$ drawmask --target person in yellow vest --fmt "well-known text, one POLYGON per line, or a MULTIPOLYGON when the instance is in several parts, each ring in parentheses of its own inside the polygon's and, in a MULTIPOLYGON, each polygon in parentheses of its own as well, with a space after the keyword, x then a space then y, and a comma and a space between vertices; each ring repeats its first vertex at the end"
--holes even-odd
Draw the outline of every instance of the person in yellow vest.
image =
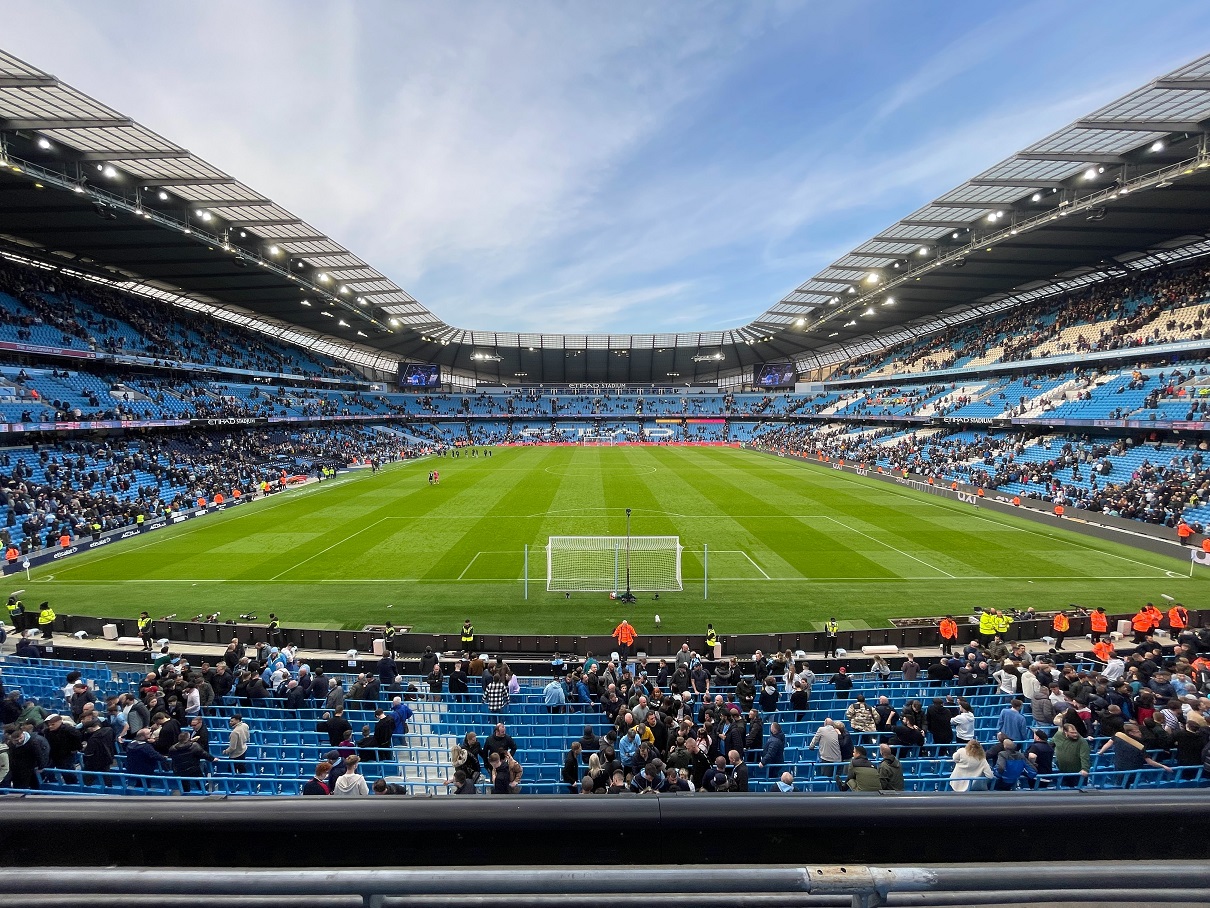
POLYGON ((719 642, 719 638, 712 624, 713 623, 708 623, 705 638, 705 645, 707 650, 712 653, 719 642))
POLYGON ((834 616, 825 623, 824 631, 825 635, 825 658, 834 658, 836 654, 839 626, 834 616))
POLYGON ((994 618, 996 634, 1007 642, 1007 634, 1013 622, 1012 617, 1002 611, 998 611, 994 618))
POLYGON ((1062 652, 1065 636, 1070 629, 1070 620, 1064 611, 1060 611, 1053 617, 1052 626, 1055 636, 1055 650, 1062 652))
POLYGON ((397 631, 392 622, 387 621, 383 630, 384 647, 383 647, 385 655, 389 656, 393 659, 396 655, 395 646, 395 638, 397 631))
POLYGON ((139 532, 143 532, 145 521, 145 515, 141 512, 136 515, 135 521, 136 527, 139 532))
POLYGON ((467 618, 460 632, 460 640, 463 651, 468 653, 474 649, 475 634, 471 620, 467 618))
POLYGON ((47 640, 53 639, 53 623, 56 619, 56 615, 48 602, 44 601, 39 607, 40 609, 37 620, 39 629, 43 638, 47 640))
POLYGON ((9 619, 14 628, 14 632, 19 635, 28 628, 27 618, 23 603, 14 595, 9 597, 7 604, 9 619))
POLYGON ((148 651, 152 651, 152 637, 153 633, 152 626, 152 619, 147 611, 142 611, 137 621, 138 633, 142 641, 144 650, 148 651))
POLYGON ((979 622, 979 635, 981 639, 981 643, 985 646, 989 644, 996 634, 996 617, 995 610, 990 608, 985 608, 980 615, 979 622))

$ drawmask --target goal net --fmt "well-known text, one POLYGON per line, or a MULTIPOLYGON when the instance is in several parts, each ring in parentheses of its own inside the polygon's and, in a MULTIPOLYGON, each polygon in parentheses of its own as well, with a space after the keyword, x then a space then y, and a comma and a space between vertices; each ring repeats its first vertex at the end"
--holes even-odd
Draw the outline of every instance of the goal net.
POLYGON ((582 446, 594 446, 615 445, 615 436, 611 435, 584 435, 579 439, 582 446))
POLYGON ((627 570, 629 566, 629 589, 634 592, 682 591, 681 560, 682 547, 678 536, 631 536, 628 541, 626 536, 551 536, 547 546, 547 591, 579 591, 624 592, 627 588, 627 570))

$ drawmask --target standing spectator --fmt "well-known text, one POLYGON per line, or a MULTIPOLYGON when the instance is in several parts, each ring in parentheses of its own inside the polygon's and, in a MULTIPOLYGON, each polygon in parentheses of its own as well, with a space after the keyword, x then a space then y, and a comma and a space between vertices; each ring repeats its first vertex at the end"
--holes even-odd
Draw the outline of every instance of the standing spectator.
MULTIPOLYGON (((1087 778, 1091 765, 1090 747, 1087 740, 1080 733, 1075 724, 1065 723, 1051 740, 1054 751, 1054 761, 1056 770, 1060 773, 1067 774, 1079 773, 1082 778, 1087 778)), ((1066 778, 1063 784, 1075 786, 1075 781, 1066 778)))
POLYGON ((194 778, 199 778, 203 776, 202 765, 203 761, 216 762, 217 758, 204 750, 185 732, 180 732, 176 742, 169 750, 169 757, 171 761, 174 775, 182 778, 182 791, 187 793, 192 790, 193 784, 190 780, 194 778))
POLYGON ((902 764, 896 755, 892 746, 886 743, 881 743, 880 748, 881 761, 878 768, 881 790, 904 791, 904 780, 902 764))
POLYGON ((250 737, 250 727, 242 718, 241 714, 233 714, 229 720, 230 731, 229 744, 222 752, 225 757, 233 761, 233 770, 237 773, 244 773, 246 768, 243 760, 247 750, 250 737))
POLYGON ((335 787, 331 794, 335 797, 365 797, 369 795, 369 790, 365 779, 359 771, 360 758, 355 754, 345 757, 345 772, 336 780, 335 787))
POLYGON ((321 761, 317 766, 313 777, 303 784, 302 795, 328 795, 332 792, 326 779, 332 768, 332 764, 326 761, 321 761))
POLYGON ((809 749, 819 751, 819 763, 816 768, 817 775, 830 776, 834 774, 836 766, 842 759, 838 731, 832 718, 827 718, 822 725, 816 732, 809 745, 809 749))
POLYGON ((492 680, 486 684, 482 696, 482 700, 490 712, 502 712, 509 702, 509 697, 507 687, 500 673, 492 674, 492 680))
POLYGON ((848 674, 845 666, 841 666, 838 670, 829 680, 835 691, 835 700, 845 699, 848 691, 852 689, 853 685, 852 679, 848 674))
POLYGON ((561 774, 562 781, 569 786, 569 793, 574 794, 578 793, 578 786, 580 779, 580 757, 582 750, 579 740, 572 742, 568 751, 564 758, 561 774))
POLYGON ((995 776, 987 761, 984 749, 978 741, 972 739, 967 742, 965 746, 955 751, 952 758, 955 764, 950 776, 950 788, 960 792, 988 790, 988 781, 995 776))

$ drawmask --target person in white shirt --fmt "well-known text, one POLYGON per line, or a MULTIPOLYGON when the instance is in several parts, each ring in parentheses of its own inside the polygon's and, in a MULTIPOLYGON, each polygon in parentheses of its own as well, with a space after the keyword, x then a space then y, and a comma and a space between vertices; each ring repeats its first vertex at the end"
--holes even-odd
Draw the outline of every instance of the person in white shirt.
POLYGON ((358 766, 360 761, 358 755, 351 755, 345 759, 346 767, 346 772, 337 778, 332 795, 339 797, 365 797, 369 795, 369 790, 365 778, 360 774, 358 766))
POLYGON ((955 791, 964 792, 970 790, 988 790, 988 781, 995 776, 987 761, 984 749, 978 741, 972 740, 963 747, 954 752, 953 759, 955 766, 950 775, 950 787, 955 791))
POLYGON ((975 731, 975 724, 976 718, 967 700, 959 700, 959 713, 951 718, 950 722, 954 730, 954 734, 957 741, 964 744, 973 740, 975 731))
POLYGON ((1115 655, 1111 657, 1105 668, 1101 673, 1105 677, 1107 681, 1113 682, 1118 680, 1123 676, 1124 672, 1125 664, 1123 659, 1115 655))

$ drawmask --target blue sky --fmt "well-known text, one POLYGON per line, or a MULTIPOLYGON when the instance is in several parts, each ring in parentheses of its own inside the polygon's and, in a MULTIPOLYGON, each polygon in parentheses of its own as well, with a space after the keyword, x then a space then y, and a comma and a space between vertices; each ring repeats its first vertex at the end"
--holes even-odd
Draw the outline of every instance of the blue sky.
POLYGON ((356 2, 76 2, 0 0, 0 45, 193 150, 348 246, 451 324, 482 330, 638 332, 716 329, 742 325, 813 274, 884 227, 1034 140, 1210 49, 1210 4, 1114 2, 1085 3, 795 2, 356 2))

